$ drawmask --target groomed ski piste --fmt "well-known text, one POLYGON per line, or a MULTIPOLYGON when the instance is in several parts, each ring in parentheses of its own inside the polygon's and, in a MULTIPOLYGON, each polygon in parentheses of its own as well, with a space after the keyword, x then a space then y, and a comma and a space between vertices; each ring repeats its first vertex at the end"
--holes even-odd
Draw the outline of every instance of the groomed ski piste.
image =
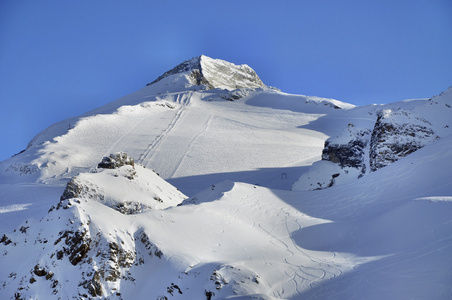
POLYGON ((62 121, 48 128, 35 137, 24 152, 0 163, 0 260, 0 299, 386 299, 452 299, 452 155, 452 89, 432 98, 358 107, 332 99, 288 94, 264 85, 250 68, 202 56, 186 62, 143 89, 81 116, 62 121), (429 123, 436 135, 418 150, 382 168, 358 178, 341 173, 334 186, 317 190, 299 182, 340 167, 330 162, 321 161, 326 167, 318 167, 325 141, 329 137, 341 138, 346 127, 372 129, 380 113, 389 110, 402 122, 429 123), (97 167, 102 158, 123 151, 136 163, 111 170, 97 167), (77 192, 67 196, 69 182, 73 182, 77 192), (193 71, 200 69, 203 78, 193 71))

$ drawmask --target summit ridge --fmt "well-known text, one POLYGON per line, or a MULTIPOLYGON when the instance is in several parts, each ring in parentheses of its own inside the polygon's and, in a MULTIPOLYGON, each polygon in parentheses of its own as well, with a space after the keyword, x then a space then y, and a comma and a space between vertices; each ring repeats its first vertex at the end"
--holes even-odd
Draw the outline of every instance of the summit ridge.
POLYGON ((164 73, 155 80, 147 84, 147 86, 152 85, 170 76, 184 74, 188 78, 192 85, 198 86, 203 85, 208 89, 213 89, 217 88, 231 90, 243 88, 255 88, 266 87, 254 70, 246 64, 238 65, 219 59, 214 59, 203 55, 201 55, 185 61, 168 71, 164 73))

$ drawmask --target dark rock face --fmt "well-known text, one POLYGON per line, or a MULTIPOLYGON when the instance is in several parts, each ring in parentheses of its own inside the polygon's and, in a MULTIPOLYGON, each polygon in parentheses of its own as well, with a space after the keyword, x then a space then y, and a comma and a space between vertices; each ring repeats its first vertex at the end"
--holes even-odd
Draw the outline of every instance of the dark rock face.
POLYGON ((148 235, 142 230, 138 231, 135 235, 136 240, 139 240, 144 246, 147 251, 148 255, 151 257, 155 256, 162 259, 163 253, 156 245, 152 243, 148 235))
POLYGON ((237 90, 228 91, 221 94, 220 93, 220 98, 230 101, 233 101, 241 99, 247 96, 251 93, 251 90, 247 89, 235 89, 237 90))
POLYGON ((4 243, 2 244, 7 245, 13 242, 4 234, 3 235, 1 239, 0 238, 0 243, 4 243))
POLYGON ((329 138, 325 143, 322 155, 322 160, 330 161, 337 164, 343 168, 355 168, 361 171, 359 177, 363 176, 367 172, 373 172, 390 164, 414 152, 428 144, 434 141, 438 138, 433 130, 430 122, 417 116, 412 112, 405 110, 401 110, 393 111, 389 109, 378 112, 375 124, 372 130, 357 130, 352 124, 337 137, 329 138))
POLYGON ((350 137, 348 143, 342 143, 334 139, 328 139, 325 144, 322 154, 322 160, 330 161, 337 164, 343 168, 347 167, 359 169, 361 172, 361 177, 366 171, 365 157, 366 148, 368 144, 370 134, 370 130, 352 130, 354 126, 350 124, 347 131, 350 137))
MULTIPOLYGON (((135 279, 132 270, 154 259, 160 259, 164 257, 163 253, 151 240, 143 229, 133 230, 127 233, 122 233, 113 228, 110 232, 105 232, 94 226, 90 226, 92 221, 81 218, 79 211, 83 211, 82 206, 76 199, 64 200, 66 206, 55 207, 48 213, 47 217, 42 219, 34 225, 50 227, 53 234, 49 233, 49 241, 41 236, 42 230, 35 231, 23 239, 17 237, 26 233, 16 233, 16 243, 8 242, 8 251, 3 251, 5 256, 14 247, 26 246, 27 240, 35 245, 39 245, 44 251, 42 256, 50 258, 50 262, 30 261, 30 270, 23 276, 19 276, 15 273, 11 273, 10 277, 2 279, 1 285, 14 284, 18 286, 16 295, 22 295, 24 299, 32 298, 28 290, 33 294, 33 288, 51 288, 55 298, 64 298, 64 285, 59 283, 64 279, 65 284, 77 288, 80 298, 86 299, 91 297, 96 298, 114 294, 116 289, 111 287, 122 284, 133 283, 135 279), (67 268, 67 261, 72 265, 71 274, 62 274, 60 269, 67 268), (61 229, 57 225, 62 225, 61 219, 69 220, 61 229), (70 278, 70 283, 64 278, 70 278)), ((1 241, 11 241, 5 235, 1 241)), ((174 291, 178 292, 178 288, 174 286, 174 291)))
POLYGON ((378 117, 373 130, 370 142, 369 156, 370 168, 372 172, 388 165, 418 150, 427 144, 432 142, 437 138, 432 128, 430 123, 426 120, 415 117, 404 111, 397 112, 387 111, 378 112, 378 117))
POLYGON ((147 84, 147 86, 151 85, 171 75, 177 74, 190 71, 196 69, 197 73, 193 75, 197 82, 200 82, 201 81, 200 77, 202 77, 201 68, 201 57, 196 57, 189 60, 183 62, 172 69, 166 72, 160 76, 155 80, 147 84), (199 81, 198 80, 199 77, 199 81))
POLYGON ((65 190, 60 198, 61 201, 69 199, 78 197, 82 192, 83 190, 83 186, 78 183, 76 179, 76 177, 74 177, 68 182, 65 190))
POLYGON ((87 230, 85 228, 83 229, 75 231, 70 230, 61 231, 58 238, 54 244, 57 245, 64 239, 64 244, 61 249, 56 253, 58 259, 62 259, 64 256, 68 256, 70 263, 75 266, 88 256, 87 255, 90 248, 91 240, 87 230))
POLYGON ((47 271, 42 267, 38 265, 35 265, 33 272, 36 275, 40 277, 45 276, 47 275, 47 271))
POLYGON ((88 182, 82 183, 80 177, 76 176, 69 181, 61 197, 60 196, 60 201, 57 206, 57 209, 62 208, 66 209, 71 206, 71 201, 64 201, 71 199, 81 197, 86 197, 91 199, 95 199, 99 201, 104 201, 104 195, 98 192, 95 185, 91 184, 91 186, 87 185, 88 182))
POLYGON ((196 69, 191 72, 190 77, 193 80, 192 83, 198 86, 203 85, 204 85, 209 89, 214 89, 215 87, 211 85, 207 79, 203 76, 201 69, 196 69))
POLYGON ((361 173, 365 173, 366 167, 364 161, 364 150, 367 145, 368 144, 366 140, 352 140, 347 144, 343 145, 339 144, 332 144, 328 141, 325 142, 325 146, 322 152, 322 160, 325 160, 333 162, 343 167, 350 167, 360 169, 361 173))
POLYGON ((94 274, 92 280, 87 283, 86 283, 84 287, 88 290, 89 294, 94 297, 101 296, 103 295, 102 284, 100 280, 100 273, 96 271, 94 274))
POLYGON ((135 202, 127 201, 128 202, 118 203, 110 206, 110 207, 123 214, 128 215, 137 214, 142 212, 146 209, 151 209, 151 208, 139 202, 135 202))
POLYGON ((125 165, 129 165, 134 166, 134 159, 128 156, 126 153, 122 152, 118 152, 113 154, 113 153, 106 157, 102 158, 102 161, 98 164, 98 168, 113 169, 115 169, 125 165))

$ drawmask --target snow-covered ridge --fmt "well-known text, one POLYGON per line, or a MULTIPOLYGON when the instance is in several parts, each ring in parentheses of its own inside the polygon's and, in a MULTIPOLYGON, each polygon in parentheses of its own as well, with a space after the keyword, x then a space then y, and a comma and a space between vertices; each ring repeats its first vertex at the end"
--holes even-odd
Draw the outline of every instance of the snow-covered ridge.
POLYGON ((187 197, 182 193, 162 179, 152 171, 146 169, 139 165, 133 166, 123 166, 114 170, 106 169, 98 169, 98 171, 91 173, 82 173, 76 176, 69 181, 63 194, 60 199, 65 200, 75 198, 84 198, 99 202, 124 214, 137 214, 152 209, 164 209, 171 206, 175 206, 187 197), (124 186, 129 187, 124 190, 124 186))
POLYGON ((213 59, 206 56, 202 55, 185 61, 174 68, 166 72, 148 85, 151 85, 156 83, 167 77, 179 74, 185 74, 189 79, 193 85, 203 85, 208 89, 212 89, 217 88, 231 90, 246 88, 251 88, 266 87, 252 68, 245 64, 241 65, 237 65, 220 59, 213 59))

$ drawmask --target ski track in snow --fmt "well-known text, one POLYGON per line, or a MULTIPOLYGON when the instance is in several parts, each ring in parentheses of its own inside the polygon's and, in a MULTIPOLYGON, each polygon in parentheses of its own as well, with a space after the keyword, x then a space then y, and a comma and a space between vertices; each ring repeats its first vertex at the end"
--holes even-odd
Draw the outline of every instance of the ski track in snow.
MULTIPOLYGON (((327 278, 333 278, 342 274, 342 270, 333 263, 336 254, 332 251, 330 259, 326 258, 318 258, 309 253, 297 245, 293 238, 291 237, 291 233, 303 229, 299 222, 299 218, 296 218, 282 208, 277 215, 284 215, 284 221, 274 224, 271 229, 266 229, 260 221, 257 225, 267 236, 271 237, 270 243, 285 250, 288 254, 283 258, 282 263, 287 266, 284 272, 288 279, 293 282, 295 294, 300 295, 308 289, 312 289, 317 283, 327 278), (299 260, 307 259, 307 263, 299 260), (319 267, 312 267, 310 263, 319 267), (281 228, 285 232, 281 234, 281 228), (277 233, 272 232, 277 231, 277 233)), ((284 298, 289 290, 283 286, 275 286, 272 293, 276 297, 284 298)))
POLYGON ((116 140, 106 153, 106 155, 112 152, 119 151, 129 147, 127 137, 134 132, 136 128, 150 128, 149 133, 142 137, 143 140, 148 140, 148 144, 141 154, 138 155, 137 163, 153 169, 157 169, 162 177, 167 178, 172 177, 176 172, 189 149, 191 144, 205 129, 209 122, 204 122, 204 118, 208 120, 212 115, 206 115, 189 106, 194 92, 173 93, 173 102, 178 104, 175 112, 171 111, 166 112, 158 120, 154 114, 137 122, 124 132, 121 137, 116 140), (164 124, 167 124, 160 132, 156 134, 157 129, 164 124), (201 124, 197 127, 193 127, 192 124, 201 124), (187 126, 190 126, 190 131, 186 130, 187 126), (172 119, 167 119, 170 113, 172 119))
POLYGON ((180 105, 172 121, 171 121, 166 129, 162 131, 152 143, 150 143, 148 147, 138 160, 138 164, 139 163, 148 167, 149 167, 152 158, 155 154, 155 150, 162 141, 169 133, 175 126, 178 121, 179 121, 187 106, 190 102, 190 94, 187 98, 186 93, 177 93, 175 102, 180 105))
POLYGON ((161 176, 165 178, 169 178, 174 177, 191 148, 192 143, 208 128, 213 115, 205 111, 199 110, 194 107, 190 106, 194 92, 189 92, 173 93, 168 101, 176 103, 178 107, 156 115, 145 116, 133 124, 118 137, 105 152, 103 156, 130 148, 130 144, 134 143, 138 149, 147 141, 147 146, 141 148, 142 153, 128 153, 135 155, 137 163, 149 168, 158 170, 161 176), (137 136, 137 131, 142 135, 138 143, 132 139, 137 136), (138 130, 141 128, 149 128, 148 133, 138 130))
POLYGON ((193 95, 193 91, 188 93, 182 93, 177 95, 176 102, 180 104, 180 107, 174 118, 166 129, 151 143, 139 162, 147 167, 151 167, 160 170, 160 175, 164 178, 174 177, 182 162, 186 156, 192 144, 202 132, 204 132, 209 125, 212 116, 196 109, 196 107, 189 107, 193 95))
POLYGON ((206 131, 207 131, 210 125, 212 120, 215 117, 212 115, 210 115, 208 120, 205 125, 203 129, 201 130, 193 137, 187 150, 177 165, 172 175, 172 177, 177 177, 178 173, 179 169, 180 170, 183 163, 184 159, 186 159, 193 147, 193 145, 202 134, 206 131))
POLYGON ((127 129, 109 148, 104 154, 103 157, 108 156, 112 153, 116 152, 121 149, 122 149, 122 145, 126 144, 125 143, 126 138, 138 128, 143 126, 146 122, 151 120, 151 121, 156 117, 153 115, 143 118, 144 119, 138 121, 127 129))

